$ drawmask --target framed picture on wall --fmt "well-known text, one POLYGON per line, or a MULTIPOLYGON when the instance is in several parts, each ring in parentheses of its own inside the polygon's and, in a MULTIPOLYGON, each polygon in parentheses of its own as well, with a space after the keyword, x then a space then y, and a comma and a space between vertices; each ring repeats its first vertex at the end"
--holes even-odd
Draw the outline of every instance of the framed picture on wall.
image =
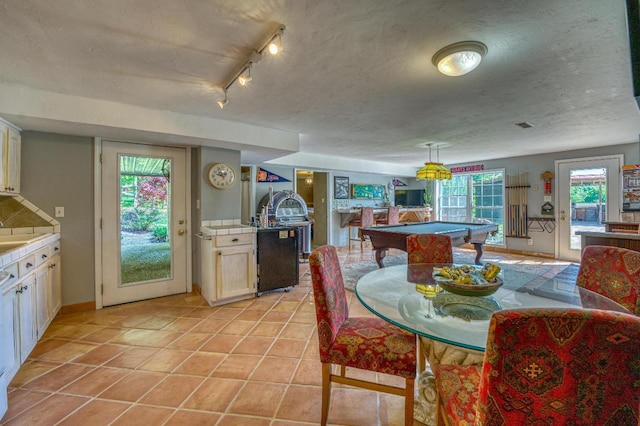
POLYGON ((334 199, 349 199, 349 178, 345 177, 335 176, 334 179, 334 199))

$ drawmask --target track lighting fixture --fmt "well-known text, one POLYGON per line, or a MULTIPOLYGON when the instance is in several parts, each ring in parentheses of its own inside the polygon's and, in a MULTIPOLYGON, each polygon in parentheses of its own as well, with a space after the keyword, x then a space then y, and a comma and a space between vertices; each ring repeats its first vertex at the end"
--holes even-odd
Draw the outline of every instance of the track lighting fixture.
POLYGON ((228 103, 227 91, 225 88, 224 93, 224 99, 222 100, 217 101, 218 106, 219 106, 222 110, 227 103, 228 103))
POLYGON ((269 36, 259 49, 253 50, 244 64, 240 67, 236 71, 223 87, 224 95, 224 99, 217 102, 221 109, 228 103, 228 90, 236 81, 240 86, 245 86, 252 80, 253 66, 259 62, 267 52, 274 56, 282 50, 282 35, 286 27, 284 25, 280 25, 275 32, 269 36))
POLYGON ((238 78, 238 83, 243 86, 245 86, 250 82, 252 78, 251 74, 252 64, 250 61, 248 65, 245 69, 240 75, 238 78))
POLYGON ((268 50, 271 55, 275 55, 279 53, 280 52, 282 48, 281 43, 282 32, 280 29, 272 38, 268 44, 268 50))

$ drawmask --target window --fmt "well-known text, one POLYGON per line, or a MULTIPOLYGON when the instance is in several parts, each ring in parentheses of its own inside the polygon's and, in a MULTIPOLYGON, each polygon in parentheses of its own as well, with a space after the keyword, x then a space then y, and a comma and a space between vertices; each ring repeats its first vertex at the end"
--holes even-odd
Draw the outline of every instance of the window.
POLYGON ((486 222, 498 225, 498 233, 494 236, 488 236, 487 243, 500 245, 504 245, 504 228, 503 224, 504 210, 504 174, 502 170, 477 173, 459 174, 454 174, 451 180, 439 182, 439 190, 440 194, 438 210, 438 216, 440 220, 454 222, 486 222))

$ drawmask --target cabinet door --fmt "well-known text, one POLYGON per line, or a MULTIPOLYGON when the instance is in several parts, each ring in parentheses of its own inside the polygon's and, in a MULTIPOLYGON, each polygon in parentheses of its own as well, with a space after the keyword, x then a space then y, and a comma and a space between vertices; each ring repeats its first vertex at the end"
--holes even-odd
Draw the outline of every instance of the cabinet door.
POLYGON ((49 301, 49 311, 52 320, 59 311, 61 307, 61 259, 59 255, 54 255, 48 263, 48 286, 50 294, 49 301))
POLYGON ((9 126, 6 124, 0 121, 0 166, 2 169, 0 172, 0 192, 6 192, 7 183, 6 179, 7 171, 7 165, 6 152, 8 151, 9 135, 9 126))
POLYGON ((239 296, 255 293, 256 289, 255 264, 255 253, 253 245, 246 245, 217 251, 216 266, 216 291, 217 299, 239 296))
POLYGON ((37 269, 34 285, 35 287, 35 316, 37 332, 36 337, 39 338, 43 335, 51 321, 49 296, 50 292, 49 288, 49 272, 48 263, 37 269))
POLYGON ((21 135, 19 131, 12 127, 9 126, 5 153, 4 151, 6 168, 4 175, 5 183, 4 187, 6 192, 18 194, 20 191, 20 179, 21 157, 21 135))
POLYGON ((32 274, 21 282, 17 287, 18 295, 18 301, 20 348, 20 363, 23 363, 35 346, 37 341, 36 332, 36 324, 35 320, 36 316, 35 285, 35 275, 32 274))
POLYGON ((12 286, 6 288, 1 295, 0 304, 0 370, 3 374, 0 378, 0 383, 8 384, 18 370, 20 363, 20 344, 19 337, 17 333, 19 316, 18 309, 18 300, 16 291, 20 286, 12 286))

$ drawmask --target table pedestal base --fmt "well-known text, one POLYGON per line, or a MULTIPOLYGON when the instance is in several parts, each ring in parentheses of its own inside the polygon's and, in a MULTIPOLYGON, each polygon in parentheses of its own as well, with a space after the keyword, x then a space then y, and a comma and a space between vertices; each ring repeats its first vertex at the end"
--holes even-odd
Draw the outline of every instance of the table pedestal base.
POLYGON ((434 426, 436 423, 436 403, 437 393, 435 387, 435 379, 433 371, 437 365, 442 364, 469 365, 481 365, 483 360, 484 354, 483 352, 460 348, 422 337, 420 337, 420 356, 425 358, 428 362, 424 371, 420 372, 418 380, 418 394, 415 399, 414 410, 414 419, 428 426, 434 426))

